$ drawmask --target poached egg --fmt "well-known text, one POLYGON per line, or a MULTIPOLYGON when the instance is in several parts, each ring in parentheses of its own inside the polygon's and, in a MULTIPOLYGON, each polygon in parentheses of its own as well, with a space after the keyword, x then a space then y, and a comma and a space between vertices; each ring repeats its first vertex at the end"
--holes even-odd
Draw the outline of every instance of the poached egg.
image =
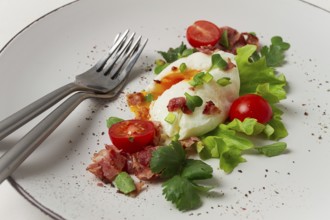
POLYGON ((212 65, 212 56, 201 52, 197 52, 187 57, 181 58, 167 66, 161 73, 156 76, 154 80, 145 91, 148 94, 153 94, 154 100, 150 103, 149 110, 150 120, 157 121, 162 125, 163 131, 168 138, 171 138, 178 134, 180 140, 195 136, 200 136, 212 130, 226 120, 231 104, 239 96, 240 82, 239 73, 234 59, 234 55, 222 51, 218 51, 213 54, 218 53, 225 61, 231 63, 232 67, 226 70, 215 68, 209 69, 212 65), (180 110, 175 111, 171 111, 172 116, 175 116, 173 121, 169 122, 165 120, 170 113, 168 107, 170 100, 180 97, 185 97, 185 92, 192 96, 198 96, 203 102, 201 106, 195 108, 193 112, 189 114, 184 113, 180 110), (196 74, 201 72, 208 73, 213 76, 211 80, 200 85, 193 87, 190 82, 196 74), (205 114, 205 109, 210 101, 217 110, 209 114, 205 114), (229 84, 225 85, 220 85, 217 81, 223 78, 228 80, 229 84), (186 67, 184 71, 180 72, 179 66, 184 63, 186 67))

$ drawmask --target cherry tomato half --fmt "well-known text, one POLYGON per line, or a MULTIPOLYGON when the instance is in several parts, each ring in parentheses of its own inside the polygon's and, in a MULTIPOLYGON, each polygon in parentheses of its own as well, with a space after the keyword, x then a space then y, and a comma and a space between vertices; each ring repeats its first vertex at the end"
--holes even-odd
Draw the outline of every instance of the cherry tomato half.
POLYGON ((272 109, 268 102, 265 99, 258 95, 254 94, 248 94, 242 96, 235 100, 232 104, 229 113, 229 117, 231 121, 235 118, 236 118, 242 121, 246 118, 255 118, 260 123, 267 123, 272 117, 272 109))
POLYGON ((153 123, 149 121, 139 120, 133 119, 135 120, 127 120, 119 122, 114 124, 110 127, 108 132, 111 140, 113 144, 119 149, 121 149, 125 152, 129 153, 133 153, 141 150, 148 145, 152 144, 155 134, 155 128, 153 123))
POLYGON ((188 41, 191 45, 192 46, 196 48, 203 46, 213 46, 219 41, 220 37, 221 37, 219 28, 214 24, 208 21, 200 20, 196 21, 193 25, 189 26, 187 30, 186 35, 188 41))

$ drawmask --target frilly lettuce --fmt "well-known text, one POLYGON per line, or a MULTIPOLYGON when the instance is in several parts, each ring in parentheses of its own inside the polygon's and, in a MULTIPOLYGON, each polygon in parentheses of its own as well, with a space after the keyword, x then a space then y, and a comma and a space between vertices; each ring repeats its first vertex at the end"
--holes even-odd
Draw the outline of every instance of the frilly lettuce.
POLYGON ((288 133, 282 121, 281 117, 283 113, 275 104, 286 98, 286 92, 284 88, 287 83, 284 75, 276 73, 274 67, 284 62, 284 51, 289 48, 289 44, 282 41, 272 41, 273 44, 269 47, 262 48, 262 53, 257 52, 257 47, 254 45, 247 45, 237 49, 236 63, 240 74, 241 85, 240 86, 240 95, 254 93, 263 96, 270 104, 273 111, 272 119, 266 124, 258 123, 256 119, 248 118, 243 121, 236 119, 226 124, 219 125, 216 129, 201 137, 201 142, 197 144, 197 150, 202 159, 215 158, 219 158, 220 162, 219 167, 227 173, 231 172, 241 163, 247 160, 241 156, 246 150, 253 150, 269 157, 275 156, 284 152, 286 148, 286 143, 277 141, 287 136, 288 133), (263 135, 267 139, 274 140, 277 142, 263 146, 256 146, 248 136, 257 136, 263 135), (275 45, 275 43, 280 43, 280 45, 275 45), (274 57, 271 57, 273 53, 274 57))

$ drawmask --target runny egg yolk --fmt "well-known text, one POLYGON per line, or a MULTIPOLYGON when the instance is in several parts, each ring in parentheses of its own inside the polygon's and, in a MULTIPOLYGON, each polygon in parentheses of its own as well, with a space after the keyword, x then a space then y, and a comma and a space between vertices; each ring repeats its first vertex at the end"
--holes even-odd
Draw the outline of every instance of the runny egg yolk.
MULTIPOLYGON (((155 82, 154 86, 152 90, 148 92, 144 91, 140 93, 144 96, 145 96, 149 94, 152 96, 153 100, 155 100, 164 92, 169 89, 174 85, 184 80, 188 81, 192 79, 196 74, 200 72, 199 70, 191 69, 187 69, 183 72, 180 72, 178 68, 174 67, 170 73, 165 76, 160 80, 156 80, 153 82, 155 82)), ((129 101, 129 106, 131 110, 135 115, 136 118, 141 119, 148 120, 150 117, 149 112, 150 102, 148 102, 145 98, 144 101, 136 103, 130 103, 129 101)))

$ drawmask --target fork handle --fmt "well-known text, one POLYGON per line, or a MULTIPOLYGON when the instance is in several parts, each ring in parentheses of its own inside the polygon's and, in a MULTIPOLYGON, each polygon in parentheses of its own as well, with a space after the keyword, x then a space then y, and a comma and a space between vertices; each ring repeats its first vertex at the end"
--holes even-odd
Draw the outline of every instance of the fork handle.
POLYGON ((15 113, 0 122, 0 141, 7 136, 28 122, 49 108, 71 93, 78 90, 83 88, 74 83, 70 83, 63 86, 46 95, 32 103, 15 113))
POLYGON ((89 93, 79 92, 74 94, 66 100, 38 124, 28 133, 24 137, 20 139, 16 145, 11 148, 4 154, 0 158, 0 184, 11 175, 22 162, 43 142, 62 122, 82 101, 87 98, 92 97, 89 93))

